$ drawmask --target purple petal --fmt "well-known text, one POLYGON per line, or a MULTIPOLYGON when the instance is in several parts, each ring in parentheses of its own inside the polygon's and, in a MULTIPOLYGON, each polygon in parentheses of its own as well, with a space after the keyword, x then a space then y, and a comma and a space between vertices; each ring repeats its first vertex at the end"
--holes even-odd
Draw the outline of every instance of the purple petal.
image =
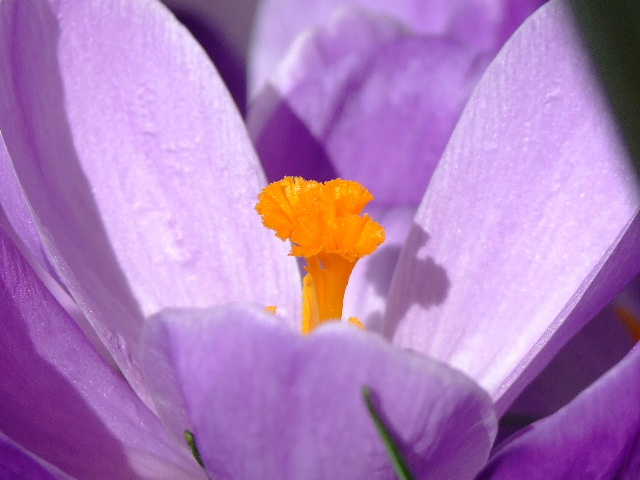
POLYGON ((65 311, 55 300, 22 257, 4 232, 0 230, 0 316, 3 322, 3 333, 0 337, 0 431, 34 455, 74 477, 97 479, 130 478, 199 478, 200 471, 183 447, 170 441, 158 419, 143 405, 125 381, 104 363, 65 311))
POLYGON ((329 23, 299 41, 282 63, 282 67, 252 104, 249 117, 249 129, 269 179, 277 180, 286 175, 298 175, 323 180, 337 176, 356 180, 366 185, 376 198, 376 205, 418 204, 470 93, 487 63, 486 56, 456 43, 452 39, 415 36, 388 18, 352 10, 343 10, 329 23))
POLYGON ((351 10, 344 10, 329 25, 300 39, 269 84, 251 104, 248 119, 248 128, 270 181, 276 181, 287 175, 292 175, 322 181, 334 178, 338 175, 325 148, 326 138, 342 108, 350 89, 350 85, 361 76, 361 72, 376 51, 389 42, 407 35, 405 29, 399 24, 389 19, 351 10))
MULTIPOLYGON (((144 399, 148 399, 138 370, 136 348, 144 318, 167 306, 205 307, 236 299, 263 305, 277 305, 284 314, 300 311, 299 274, 294 260, 287 257, 287 246, 262 227, 254 208, 256 196, 265 180, 237 110, 205 54, 174 17, 157 2, 114 0, 100 2, 66 1, 46 3, 3 0, 0 9, 0 72, 0 125, 13 165, 3 169, 15 169, 20 188, 0 188, 23 193, 36 218, 11 217, 11 211, 26 200, 15 196, 2 202, 13 223, 34 222, 41 236, 41 245, 59 277, 95 327, 129 381, 144 399)), ((2 176, 2 184, 16 182, 13 175, 2 176)))
POLYGON ((402 0, 391 2, 380 0, 264 0, 257 10, 252 43, 249 54, 249 85, 251 94, 259 92, 282 59, 295 38, 306 29, 320 25, 328 21, 339 7, 349 6, 362 8, 400 20, 412 31, 419 34, 442 35, 473 48, 495 53, 522 21, 544 2, 544 0, 492 0, 481 2, 472 1, 402 0))
POLYGON ((487 394, 455 370, 416 355, 393 348, 378 336, 342 325, 324 327, 308 337, 299 336, 265 314, 237 306, 195 311, 165 311, 150 324, 146 339, 146 372, 152 380, 151 384, 166 390, 166 382, 175 382, 175 391, 181 391, 188 409, 196 442, 209 474, 216 478, 353 478, 390 479, 395 477, 382 443, 363 402, 362 386, 369 386, 375 394, 377 405, 394 433, 416 479, 471 478, 483 463, 493 440, 495 418, 487 394))
POLYGON ((541 373, 527 387, 519 396, 501 421, 501 433, 504 427, 512 432, 534 421, 552 414, 564 406, 615 365, 630 351, 634 344, 634 339, 629 331, 624 325, 612 306, 607 306, 574 337, 566 344, 541 373))
POLYGON ((53 466, 36 457, 17 444, 0 432, 0 476, 5 479, 34 480, 73 480, 72 478, 53 466))
POLYGON ((502 412, 524 386, 575 332, 597 313, 640 271, 640 260, 637 249, 640 226, 637 181, 610 114, 568 15, 556 1, 539 10, 514 36, 487 71, 470 100, 419 209, 392 283, 386 315, 386 332, 397 344, 431 355, 463 370, 488 390, 502 412))
POLYGON ((534 424, 498 451, 478 479, 564 479, 569 478, 634 480, 640 470, 640 450, 638 446, 640 432, 640 345, 635 347, 619 364, 567 406, 555 414, 534 424))
POLYGON ((53 278, 51 274, 56 274, 51 269, 45 253, 41 247, 41 238, 37 221, 20 185, 15 176, 10 157, 0 131, 0 178, 4 179, 4 189, 0 191, 0 226, 19 247, 39 276, 61 305, 71 314, 73 318, 98 351, 112 366, 116 367, 109 351, 100 340, 96 332, 84 316, 77 305, 59 283, 57 278, 53 278), (2 205, 9 207, 9 212, 14 224, 8 220, 4 211, 2 205), (18 228, 18 233, 13 229, 14 225, 18 228))
POLYGON ((12 167, 12 161, 8 151, 1 130, 0 133, 0 179, 2 179, 2 189, 0 189, 0 204, 3 208, 3 217, 2 227, 16 237, 24 247, 34 258, 34 262, 41 265, 51 273, 56 274, 49 266, 46 254, 43 250, 39 226, 33 212, 15 175, 15 171, 12 167))

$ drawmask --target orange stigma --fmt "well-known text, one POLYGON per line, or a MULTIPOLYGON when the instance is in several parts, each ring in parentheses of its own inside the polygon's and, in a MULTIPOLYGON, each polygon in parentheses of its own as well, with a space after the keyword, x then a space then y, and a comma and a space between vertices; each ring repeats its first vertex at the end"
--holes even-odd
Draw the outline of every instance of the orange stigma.
MULTIPOLYGON (((337 179, 323 183, 305 180, 300 177, 286 177, 282 180, 269 184, 259 195, 256 210, 261 215, 264 226, 273 230, 281 240, 290 240, 292 244, 291 255, 305 258, 307 275, 303 278, 303 309, 302 332, 306 334, 324 322, 341 320, 344 296, 349 278, 355 265, 360 258, 373 252, 385 239, 384 229, 367 214, 361 215, 362 210, 373 198, 369 191, 357 182, 337 179)), ((351 317, 348 322, 363 327, 356 318, 351 317)))

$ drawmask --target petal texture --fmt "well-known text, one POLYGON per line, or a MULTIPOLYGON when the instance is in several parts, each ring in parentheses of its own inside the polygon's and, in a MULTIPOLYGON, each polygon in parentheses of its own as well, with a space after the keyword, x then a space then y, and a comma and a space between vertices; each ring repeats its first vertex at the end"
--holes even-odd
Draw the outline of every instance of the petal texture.
MULTIPOLYGON (((471 479, 482 463, 493 440, 495 418, 488 398, 484 392, 458 372, 424 358, 393 348, 378 336, 339 324, 320 329, 309 337, 302 337, 279 324, 271 316, 236 306, 202 311, 165 311, 148 327, 146 339, 147 352, 159 351, 175 377, 171 379, 156 377, 153 386, 169 381, 177 382, 187 404, 197 445, 210 474, 214 478, 236 479, 279 478, 285 479, 364 478, 395 478, 380 439, 365 408, 361 389, 365 384, 372 389, 378 406, 395 435, 416 479, 471 479)), ((158 371, 157 355, 151 355, 145 368, 150 377, 165 370, 163 366, 158 371)))
POLYGON ((483 385, 498 402, 500 412, 571 336, 599 311, 640 271, 640 260, 637 249, 640 231, 639 198, 634 174, 609 113, 570 18, 559 2, 542 7, 511 39, 488 70, 472 96, 446 150, 418 212, 394 277, 386 314, 386 332, 397 344, 431 355, 460 368, 483 385))
MULTIPOLYGON (((28 451, 77 479, 110 479, 117 478, 174 479, 201 478, 201 472, 184 447, 170 441, 158 419, 144 406, 123 379, 106 365, 62 307, 58 304, 5 234, 0 230, 0 315, 3 331, 0 337, 0 431, 28 451)), ((6 441, 2 449, 13 448, 6 441)))
POLYGON ((275 181, 286 175, 298 175, 323 180, 337 176, 362 182, 372 192, 378 205, 418 204, 466 101, 487 63, 486 55, 458 44, 453 39, 414 35, 400 24, 388 18, 357 10, 345 9, 339 11, 327 24, 299 38, 265 88, 253 101, 248 119, 249 129, 269 179, 275 181))
POLYGON ((499 449, 477 480, 518 478, 523 480, 544 479, 562 479, 577 478, 587 480, 603 480, 607 479, 636 480, 640 467, 640 366, 640 345, 635 347, 622 361, 602 378, 559 412, 528 427, 526 431, 499 449))
MULTIPOLYGON (((143 398, 147 398, 136 362, 136 349, 144 318, 167 306, 209 306, 234 299, 281 307, 281 312, 299 311, 299 277, 295 261, 286 257, 287 248, 262 227, 253 207, 264 179, 237 111, 206 55, 173 16, 155 1, 111 0, 103 2, 61 1, 24 2, 7 0, 0 5, 0 62, 7 67, 0 70, 0 126, 13 164, 2 169, 16 174, 2 176, 2 191, 23 193, 35 217, 31 220, 12 215, 12 206, 25 200, 10 199, 5 209, 12 223, 27 221, 37 225, 43 249, 54 270, 95 327, 125 375, 143 398)), ((16 226, 18 232, 28 229, 16 226)))
POLYGON ((256 15, 254 35, 249 55, 249 86, 252 93, 258 92, 272 73, 297 35, 308 28, 320 25, 328 20, 336 8, 346 5, 355 6, 395 18, 404 23, 415 33, 450 36, 459 43, 467 44, 471 47, 495 53, 520 23, 539 6, 544 2, 540 0, 457 0, 444 2, 436 0, 400 0, 392 2, 381 0, 266 0, 260 3, 256 15))

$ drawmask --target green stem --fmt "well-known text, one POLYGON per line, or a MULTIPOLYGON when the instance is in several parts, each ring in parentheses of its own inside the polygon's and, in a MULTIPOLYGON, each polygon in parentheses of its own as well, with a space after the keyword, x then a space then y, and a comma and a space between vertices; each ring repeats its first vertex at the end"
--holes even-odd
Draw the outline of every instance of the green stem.
POLYGON ((194 457, 200 466, 205 470, 205 467, 196 445, 195 440, 193 433, 190 430, 186 429, 184 431, 184 437, 188 445, 189 446, 194 457))

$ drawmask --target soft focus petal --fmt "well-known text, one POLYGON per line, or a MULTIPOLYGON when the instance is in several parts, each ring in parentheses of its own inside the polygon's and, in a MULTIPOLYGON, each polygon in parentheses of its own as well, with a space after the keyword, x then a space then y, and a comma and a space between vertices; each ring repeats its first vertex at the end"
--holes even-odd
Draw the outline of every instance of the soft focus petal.
POLYGON ((395 349, 378 336, 342 325, 324 327, 308 337, 303 337, 282 326, 270 316, 241 307, 227 307, 211 310, 165 311, 150 324, 145 344, 148 352, 159 351, 164 364, 159 366, 157 353, 146 358, 146 371, 154 380, 149 383, 166 390, 166 382, 174 382, 187 404, 197 445, 210 474, 214 478, 239 479, 275 478, 284 479, 372 478, 396 479, 379 436, 366 410, 362 395, 362 386, 371 386, 378 407, 397 438, 401 449, 417 479, 470 479, 484 461, 493 439, 495 418, 488 398, 484 392, 458 372, 425 358, 395 349), (164 374, 173 371, 172 379, 164 374))
POLYGON ((249 40, 252 19, 258 0, 236 0, 232 3, 221 0, 161 0, 179 17, 198 18, 210 28, 218 33, 220 43, 225 43, 232 53, 244 59, 249 40))
POLYGON ((388 18, 379 17, 353 10, 341 10, 329 25, 301 37, 280 66, 279 70, 251 104, 247 122, 248 128, 270 181, 276 181, 288 174, 323 181, 335 178, 337 174, 325 149, 323 140, 333 125, 335 115, 339 114, 353 77, 358 75, 372 55, 384 45, 407 34, 401 24, 388 18))
POLYGON ((73 480, 72 478, 46 462, 36 457, 17 444, 0 432, 0 476, 4 479, 29 480, 73 480))
POLYGON ((563 6, 556 1, 540 9, 507 44, 476 89, 434 175, 409 236, 392 283, 386 315, 386 333, 399 344, 446 361, 480 382, 498 402, 500 412, 571 336, 604 307, 640 270, 640 258, 637 247, 640 234, 639 201, 635 176, 576 33, 563 6), (536 361, 523 377, 523 371, 537 354, 536 361))
POLYGON ((108 367, 94 350, 70 317, 52 296, 20 254, 4 232, 0 230, 0 317, 3 323, 0 343, 0 431, 32 453, 78 479, 146 478, 151 479, 199 478, 199 469, 183 448, 171 442, 157 418, 143 405, 123 379, 108 367))
POLYGON ((598 479, 636 480, 640 471, 640 401, 640 344, 632 350, 623 361, 559 412, 530 426, 521 434, 498 451, 478 479, 558 480, 575 478, 583 480, 598 479))
POLYGON ((487 63, 486 56, 472 49, 467 49, 450 39, 415 36, 391 19, 356 10, 340 10, 328 24, 300 38, 267 85, 252 103, 249 116, 249 129, 269 179, 275 181, 286 175, 297 175, 324 181, 335 176, 356 180, 366 185, 376 198, 376 205, 418 204, 466 101, 487 63))
POLYGON ((244 111, 246 104, 246 57, 253 18, 257 0, 235 0, 231 2, 224 0, 162 0, 174 12, 177 17, 189 30, 205 49, 212 60, 240 109, 244 111))
POLYGON ((349 5, 367 9, 397 19, 405 24, 415 33, 424 34, 443 35, 471 48, 495 53, 521 22, 541 4, 544 0, 399 0, 390 2, 382 0, 262 0, 257 10, 252 43, 249 54, 249 80, 250 94, 254 94, 262 88, 297 35, 309 27, 315 27, 326 22, 338 7, 349 5))
POLYGON ((3 0, 0 6, 0 62, 7 67, 0 70, 0 127, 13 163, 15 175, 2 175, 2 190, 24 192, 36 218, 12 217, 12 207, 21 200, 9 199, 5 210, 13 224, 33 221, 42 236, 42 245, 57 273, 98 332, 134 388, 146 399, 144 384, 139 376, 135 351, 144 318, 166 306, 208 306, 235 299, 280 307, 282 312, 299 312, 299 277, 294 259, 286 258, 287 247, 262 227, 253 207, 264 179, 237 111, 206 55, 178 22, 158 2, 139 0, 27 2, 3 0))

